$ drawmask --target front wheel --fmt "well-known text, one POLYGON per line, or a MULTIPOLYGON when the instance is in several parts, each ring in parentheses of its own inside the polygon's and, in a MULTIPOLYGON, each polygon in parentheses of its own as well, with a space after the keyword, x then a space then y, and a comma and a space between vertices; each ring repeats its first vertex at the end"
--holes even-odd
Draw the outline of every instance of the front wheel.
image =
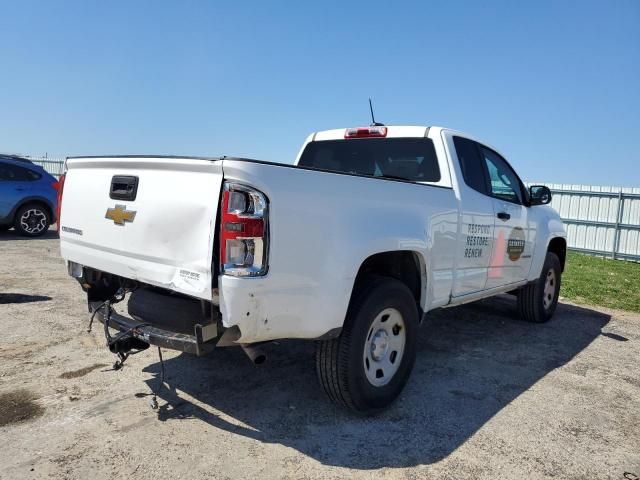
POLYGON ((418 324, 418 313, 414 297, 406 285, 395 279, 383 277, 373 277, 361 283, 354 294, 341 335, 335 339, 318 342, 316 357, 316 364, 319 380, 328 397, 336 403, 363 414, 373 413, 386 407, 398 397, 409 377, 415 361, 418 324))
POLYGON ((557 306, 561 282, 561 265, 558 256, 548 251, 540 277, 534 282, 522 288, 518 295, 518 308, 521 315, 526 321, 537 323, 543 323, 549 321, 552 317, 557 306))

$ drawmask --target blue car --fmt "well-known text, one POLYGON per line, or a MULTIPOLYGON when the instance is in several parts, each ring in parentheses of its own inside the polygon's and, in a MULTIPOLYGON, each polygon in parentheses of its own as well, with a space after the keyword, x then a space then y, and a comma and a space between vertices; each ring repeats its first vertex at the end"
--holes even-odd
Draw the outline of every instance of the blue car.
POLYGON ((28 160, 20 157, 8 155, 0 155, 0 230, 6 230, 12 227, 19 233, 25 236, 34 237, 43 235, 56 220, 57 205, 58 181, 41 167, 34 164, 28 160))

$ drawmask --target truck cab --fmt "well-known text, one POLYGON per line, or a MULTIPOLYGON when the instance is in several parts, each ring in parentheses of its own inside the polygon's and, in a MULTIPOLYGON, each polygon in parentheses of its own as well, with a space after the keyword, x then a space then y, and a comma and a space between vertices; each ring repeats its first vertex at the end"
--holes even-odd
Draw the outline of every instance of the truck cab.
MULTIPOLYGON (((404 180, 426 185, 451 189, 455 196, 458 217, 456 221, 455 251, 448 259, 451 275, 440 279, 434 298, 427 299, 427 309, 452 304, 484 296, 487 291, 499 290, 537 278, 540 263, 534 265, 534 258, 539 260, 540 254, 534 256, 538 231, 545 238, 557 235, 564 237, 564 229, 558 215, 548 207, 542 207, 539 199, 532 198, 530 192, 504 157, 493 147, 461 132, 440 127, 375 126, 359 129, 339 129, 314 133, 307 138, 296 159, 296 165, 300 166, 404 180), (395 141, 395 156, 390 156, 376 145, 375 141, 388 144, 395 141), (365 144, 343 141, 348 138, 371 139, 365 144), (372 160, 370 164, 362 163, 361 156, 372 160)), ((533 189, 540 196, 540 186, 533 189)), ((560 260, 564 264, 564 253, 560 260)))

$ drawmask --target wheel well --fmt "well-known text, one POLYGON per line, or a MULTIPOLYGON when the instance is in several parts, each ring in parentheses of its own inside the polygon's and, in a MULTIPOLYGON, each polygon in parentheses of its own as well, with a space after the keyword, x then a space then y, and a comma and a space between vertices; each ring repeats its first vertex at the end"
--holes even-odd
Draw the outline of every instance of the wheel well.
POLYGON ((561 237, 556 237, 551 240, 548 247, 547 251, 551 252, 556 254, 560 260, 562 272, 564 270, 566 258, 566 240, 561 237))
POLYGON ((394 278, 400 281, 406 285, 412 293, 416 301, 417 306, 420 307, 420 303, 422 288, 421 264, 418 255, 412 251, 392 251, 375 254, 369 257, 363 262, 359 270, 356 278, 355 285, 357 286, 362 279, 369 275, 379 275, 394 278))

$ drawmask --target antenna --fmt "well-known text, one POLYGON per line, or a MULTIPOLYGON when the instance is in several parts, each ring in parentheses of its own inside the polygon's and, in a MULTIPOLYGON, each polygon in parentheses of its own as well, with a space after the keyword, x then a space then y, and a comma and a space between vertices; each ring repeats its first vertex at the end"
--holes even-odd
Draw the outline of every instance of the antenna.
POLYGON ((376 122, 374 116, 373 108, 372 105, 372 101, 370 97, 369 99, 369 103, 371 115, 372 122, 371 126, 384 126, 384 124, 376 122))

